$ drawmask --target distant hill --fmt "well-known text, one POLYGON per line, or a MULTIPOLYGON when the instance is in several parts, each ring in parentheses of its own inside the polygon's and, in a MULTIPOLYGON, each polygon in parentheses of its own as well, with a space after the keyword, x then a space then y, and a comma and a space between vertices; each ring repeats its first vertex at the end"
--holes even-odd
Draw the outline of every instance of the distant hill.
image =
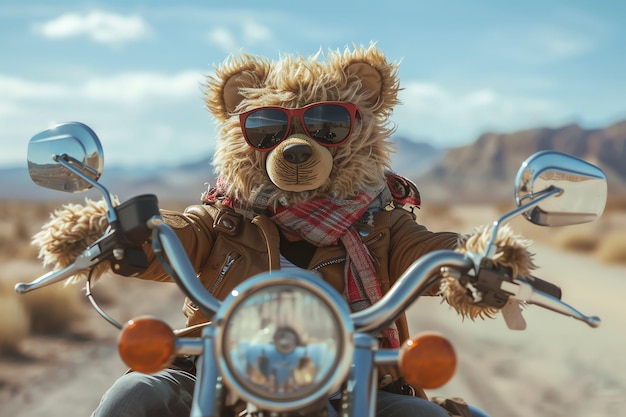
POLYGON ((514 178, 522 162, 532 154, 541 150, 556 150, 576 156, 599 166, 605 171, 609 180, 610 191, 621 193, 625 191, 626 177, 626 120, 602 129, 583 129, 574 123, 560 128, 542 128, 530 129, 508 134, 487 133, 482 135, 472 144, 450 150, 427 172, 416 179, 423 193, 437 200, 446 200, 453 198, 466 200, 490 198, 496 200, 511 198, 514 178))
MULTIPOLYGON (((420 189, 423 201, 476 201, 512 199, 513 181, 518 168, 525 159, 537 151, 553 149, 572 154, 600 166, 609 177, 610 193, 626 193, 626 120, 602 129, 583 129, 574 123, 560 128, 535 128, 507 134, 485 133, 470 145, 447 150, 400 136, 392 138, 396 151, 392 156, 393 170, 414 180, 420 189)), ((206 188, 206 183, 214 184, 215 180, 210 156, 175 167, 141 166, 130 168, 107 167, 102 177, 102 183, 123 200, 135 195, 146 193, 156 194, 162 202, 184 202, 189 204, 198 202, 201 194, 206 188)), ((0 169, 0 199, 46 199, 71 200, 71 196, 43 189, 32 184, 25 168, 0 169)), ((97 196, 96 191, 90 191, 89 197, 97 196)), ((85 195, 76 195, 73 199, 83 199, 85 195)))
POLYGON ((189 203, 199 203, 202 192, 207 188, 208 183, 215 184, 215 179, 209 156, 200 160, 172 167, 138 167, 138 169, 118 168, 106 169, 102 177, 102 181, 111 191, 116 193, 123 199, 136 195, 144 193, 156 194, 160 201, 185 201, 189 203))
MULTIPOLYGON (((174 167, 140 166, 134 168, 105 166, 101 181, 110 191, 124 200, 132 196, 144 193, 156 194, 160 201, 184 201, 190 204, 198 202, 201 194, 206 188, 206 183, 215 184, 215 177, 211 163, 212 154, 204 158, 174 167)), ((415 177, 425 172, 433 166, 443 154, 443 150, 435 148, 430 145, 414 142, 404 137, 392 138, 397 152, 392 155, 393 169, 406 177, 415 177)), ((20 168, 0 169, 0 199, 57 199, 61 200, 84 199, 85 195, 81 194, 73 196, 40 188, 31 182, 26 167, 20 168)), ((91 190, 87 196, 95 198, 99 195, 91 190)))
MULTIPOLYGON (((106 166, 100 182, 106 186, 110 192, 119 197, 122 201, 139 194, 156 194, 160 201, 178 202, 183 201, 189 204, 199 202, 201 193, 206 189, 205 183, 214 183, 214 176, 207 157, 203 161, 172 167, 139 166, 135 168, 123 167, 110 167, 106 166)), ((42 188, 36 185, 31 181, 26 167, 20 168, 0 169, 0 199, 14 199, 27 200, 34 199, 68 201, 82 200, 86 197, 93 198, 100 198, 99 192, 95 190, 79 194, 67 194, 42 188)))
POLYGON ((443 149, 435 147, 428 143, 421 141, 417 142, 403 136, 397 136, 392 138, 395 148, 395 152, 392 156, 392 168, 397 173, 410 178, 415 178, 427 172, 437 164, 445 152, 443 149))

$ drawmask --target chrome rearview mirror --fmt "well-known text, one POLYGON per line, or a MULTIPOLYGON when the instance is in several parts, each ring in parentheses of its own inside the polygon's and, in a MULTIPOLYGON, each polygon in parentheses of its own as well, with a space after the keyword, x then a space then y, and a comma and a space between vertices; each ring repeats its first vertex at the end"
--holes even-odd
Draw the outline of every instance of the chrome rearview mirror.
POLYGON ((95 133, 86 125, 76 122, 71 122, 58 125, 42 132, 31 138, 28 147, 28 167, 31 178, 37 185, 54 190, 74 193, 83 192, 93 187, 102 173, 103 167, 103 152, 100 141, 95 133))
MULTIPOLYGON (((503 215, 493 223, 490 238, 485 247, 485 257, 492 258, 497 250, 495 243, 498 232, 501 226, 511 219, 521 214, 534 224, 545 226, 562 226, 589 222, 602 215, 606 203, 608 188, 606 177, 601 169, 576 157, 555 151, 541 151, 533 155, 523 162, 517 174, 515 182, 515 193, 517 208, 503 215)), ((477 266, 481 258, 477 258, 477 266)))
POLYGON ((107 218, 110 224, 117 220, 117 215, 114 209, 113 198, 106 188, 98 182, 103 170, 104 159, 100 140, 92 129, 80 122, 70 122, 57 125, 38 134, 31 138, 28 147, 28 167, 31 178, 37 185, 54 190, 75 193, 83 192, 95 187, 101 192, 108 205, 107 218))
POLYGON ((554 151, 542 151, 531 156, 522 164, 515 180, 515 194, 517 206, 521 207, 530 203, 532 207, 522 213, 528 220, 535 224, 545 226, 560 226, 584 223, 592 221, 602 214, 606 203, 608 188, 605 174, 600 168, 573 156, 554 151), (541 198, 548 193, 556 195, 550 198, 541 198))

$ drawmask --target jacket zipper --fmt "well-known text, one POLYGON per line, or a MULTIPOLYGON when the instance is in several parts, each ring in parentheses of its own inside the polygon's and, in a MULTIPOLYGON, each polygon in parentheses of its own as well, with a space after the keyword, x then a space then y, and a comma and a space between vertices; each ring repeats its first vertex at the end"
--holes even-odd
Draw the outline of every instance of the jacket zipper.
POLYGON ((335 258, 321 262, 310 269, 312 271, 316 271, 322 268, 330 265, 339 263, 344 262, 348 258, 344 257, 339 257, 341 258, 335 258))
POLYGON ((225 277, 227 273, 233 264, 240 256, 238 253, 232 252, 227 255, 226 261, 224 264, 215 282, 211 287, 209 291, 212 295, 215 292, 225 277))
MULTIPOLYGON (((310 270, 315 271, 330 265, 335 264, 346 261, 347 257, 341 257, 337 258, 334 258, 320 263, 311 268, 310 270)), ((383 233, 378 233, 376 236, 371 238, 365 242, 368 246, 375 242, 381 239, 383 235, 383 233)))

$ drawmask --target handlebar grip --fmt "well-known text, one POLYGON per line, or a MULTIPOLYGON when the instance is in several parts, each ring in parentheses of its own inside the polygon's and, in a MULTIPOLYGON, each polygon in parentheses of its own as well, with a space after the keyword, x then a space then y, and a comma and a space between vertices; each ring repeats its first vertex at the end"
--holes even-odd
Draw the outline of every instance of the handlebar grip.
MULTIPOLYGON (((503 307, 508 298, 508 293, 502 290, 502 281, 512 281, 512 272, 511 268, 494 264, 490 259, 482 259, 481 266, 476 280, 479 289, 483 294, 484 299, 482 301, 483 304, 499 308, 503 307)), ((525 276, 517 275, 516 280, 525 282, 531 285, 535 290, 539 291, 559 300, 561 299, 562 293, 560 287, 545 280, 532 276, 525 276)))
POLYGON ((149 239, 151 235, 151 231, 147 226, 147 221, 154 216, 159 215, 158 201, 156 196, 152 194, 147 194, 134 197, 116 207, 117 216, 119 220, 121 231, 125 239, 132 245, 140 246, 149 239))
POLYGON ((562 292, 560 287, 554 284, 536 277, 532 276, 528 277, 519 277, 517 278, 527 282, 535 289, 551 296, 560 300, 562 296, 562 292))

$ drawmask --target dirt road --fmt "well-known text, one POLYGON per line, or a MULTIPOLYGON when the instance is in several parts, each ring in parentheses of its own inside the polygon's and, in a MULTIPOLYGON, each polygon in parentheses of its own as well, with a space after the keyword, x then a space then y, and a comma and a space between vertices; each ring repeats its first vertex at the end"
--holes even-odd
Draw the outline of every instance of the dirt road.
POLYGON ((626 294, 626 268, 602 265, 585 256, 563 252, 540 245, 534 245, 537 264, 541 266, 536 275, 559 285, 563 291, 563 299, 587 315, 596 315, 602 318, 601 327, 593 329, 582 322, 530 305, 523 314, 528 324, 526 331, 509 331, 501 317, 491 321, 461 323, 455 313, 435 300, 425 300, 412 308, 410 316, 414 329, 437 329, 450 336, 458 350, 460 361, 459 372, 453 381, 438 392, 463 397, 480 406, 494 416, 508 417, 525 416, 567 417, 610 416, 626 415, 626 315, 623 301, 626 294))
MULTIPOLYGON (((463 397, 487 411, 494 417, 576 417, 613 416, 626 415, 626 319, 622 299, 626 294, 626 268, 601 265, 583 256, 563 253, 547 247, 534 246, 541 269, 536 274, 561 286, 563 290, 563 298, 585 313, 601 316, 603 321, 601 328, 593 329, 578 321, 530 305, 524 315, 529 325, 525 332, 509 331, 501 318, 486 322, 461 322, 455 313, 436 299, 420 300, 410 311, 410 321, 414 330, 440 330, 450 337, 457 349, 460 359, 459 372, 449 385, 431 393, 463 397)), ((103 322, 104 329, 97 340, 71 340, 53 341, 40 338, 29 343, 38 345, 39 352, 47 352, 48 360, 38 364, 30 362, 0 365, 0 373, 11 372, 23 381, 19 388, 4 387, 0 403, 0 415, 17 417, 88 416, 106 389, 125 368, 115 353, 115 330, 103 322)), ((180 296, 162 284, 147 283, 140 285, 124 285, 122 291, 126 300, 134 300, 134 307, 115 311, 123 316, 146 309, 159 310, 170 323, 180 323, 180 296)))

